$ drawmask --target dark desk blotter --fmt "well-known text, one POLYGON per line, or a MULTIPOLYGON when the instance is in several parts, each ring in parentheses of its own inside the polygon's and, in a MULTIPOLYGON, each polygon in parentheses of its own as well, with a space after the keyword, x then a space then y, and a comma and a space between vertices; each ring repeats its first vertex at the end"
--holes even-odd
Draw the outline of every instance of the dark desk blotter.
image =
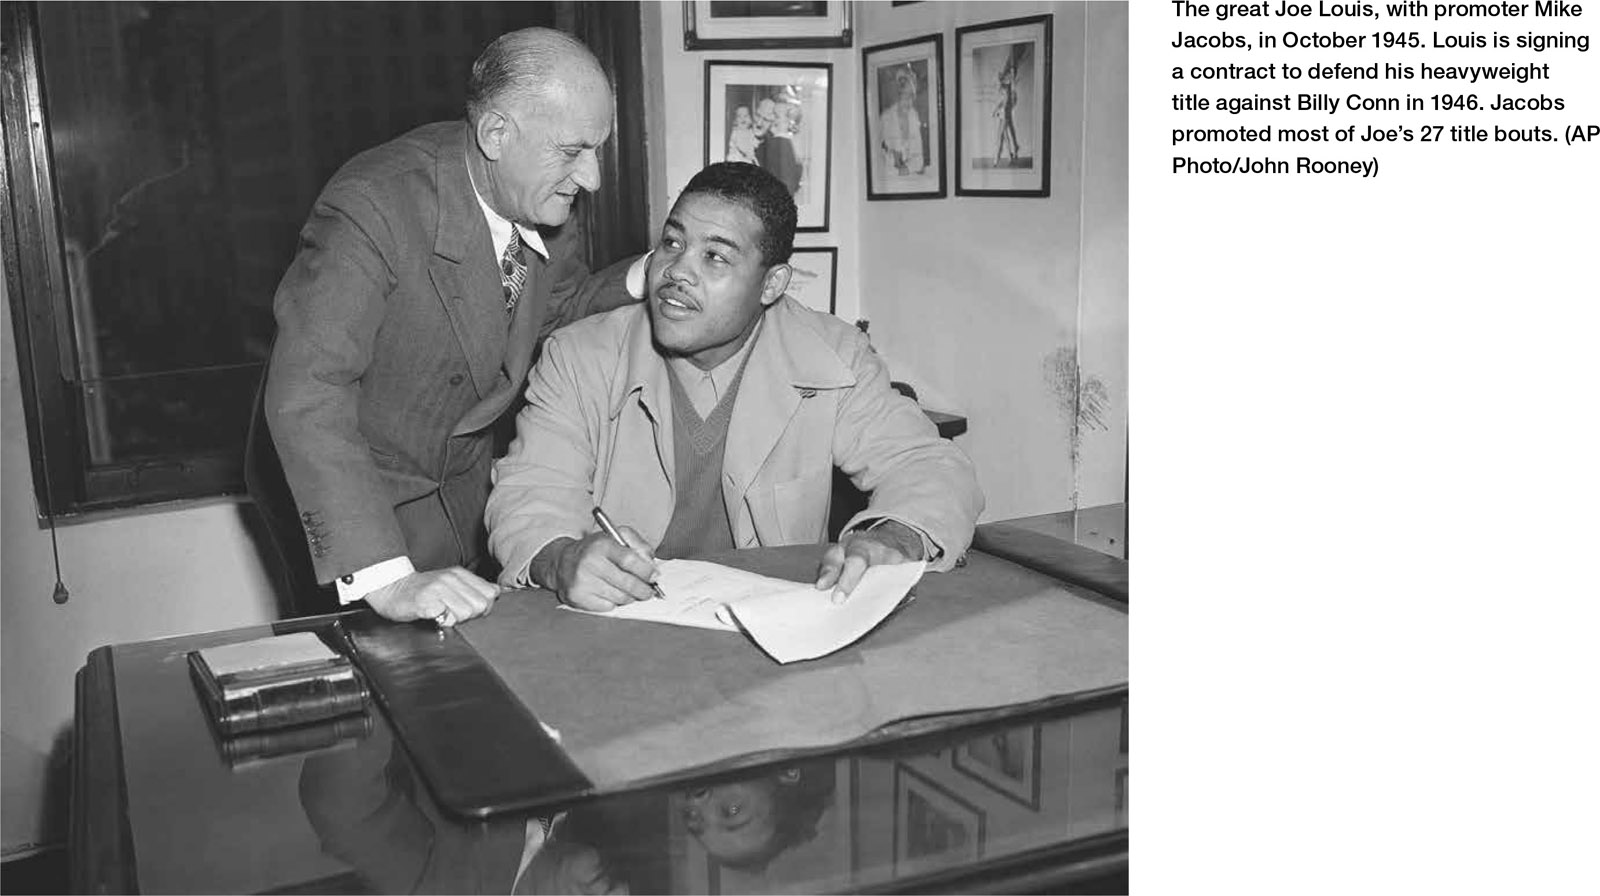
POLYGON ((1114 600, 1127 603, 1129 598, 1128 565, 1126 561, 1064 540, 1007 523, 989 523, 977 527, 973 543, 975 549, 1000 557, 1068 583, 1087 588, 1114 600))
MULTIPOLYGON (((602 793, 755 753, 828 747, 854 740, 899 719, 1020 704, 1127 682, 1127 615, 1083 597, 1046 575, 974 551, 964 569, 926 576, 915 588, 917 599, 856 645, 824 658, 785 666, 775 663, 742 634, 600 618, 560 610, 546 591, 503 595, 492 614, 458 629, 512 692, 540 721, 560 731, 560 746, 602 793)), ((821 549, 813 545, 732 553, 711 558, 752 571, 799 581, 813 577, 821 549)))

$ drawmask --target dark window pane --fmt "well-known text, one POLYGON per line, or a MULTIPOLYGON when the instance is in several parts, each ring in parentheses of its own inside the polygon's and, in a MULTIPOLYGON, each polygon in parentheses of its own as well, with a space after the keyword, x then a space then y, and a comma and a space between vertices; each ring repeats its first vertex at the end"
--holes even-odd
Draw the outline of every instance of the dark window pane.
POLYGON ((186 453, 232 450, 243 444, 249 423, 252 396, 261 371, 259 362, 244 365, 90 381, 83 383, 83 407, 88 426, 90 451, 100 462, 140 460, 186 453))
POLYGON ((242 448, 243 429, 230 423, 251 405, 255 373, 271 348, 271 298, 296 245, 296 234, 319 187, 351 155, 426 121, 460 116, 468 67, 505 19, 515 28, 550 17, 538 4, 513 4, 504 9, 468 4, 82 2, 38 5, 43 83, 48 101, 74 328, 73 371, 92 465, 185 451, 242 448))

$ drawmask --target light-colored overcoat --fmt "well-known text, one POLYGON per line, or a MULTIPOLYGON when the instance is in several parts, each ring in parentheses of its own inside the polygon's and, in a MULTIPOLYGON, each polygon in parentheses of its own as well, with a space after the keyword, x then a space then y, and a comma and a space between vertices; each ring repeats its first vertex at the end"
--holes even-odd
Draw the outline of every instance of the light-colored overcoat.
MULTIPOLYGON (((968 548, 983 500, 970 459, 957 446, 941 437, 918 405, 891 387, 888 371, 863 334, 845 322, 784 297, 766 311, 737 394, 729 426, 722 476, 722 493, 736 547, 821 543, 826 536, 833 467, 838 466, 870 499, 869 507, 846 523, 845 532, 867 520, 893 518, 924 532, 937 552, 931 569, 949 569, 968 548)), ((656 545, 665 533, 674 508, 673 420, 668 366, 654 346, 647 307, 643 302, 592 317, 553 333, 532 373, 510 451, 495 464, 487 514, 491 551, 503 567, 502 584, 526 585, 529 562, 555 537, 582 537, 595 529, 590 510, 597 505, 656 545)))

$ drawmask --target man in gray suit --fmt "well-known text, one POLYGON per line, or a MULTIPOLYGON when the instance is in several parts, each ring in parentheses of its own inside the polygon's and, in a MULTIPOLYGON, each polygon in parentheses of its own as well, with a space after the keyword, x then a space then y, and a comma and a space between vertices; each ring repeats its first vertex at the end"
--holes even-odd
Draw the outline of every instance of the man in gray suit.
POLYGON ((599 189, 598 148, 610 134, 615 104, 608 78, 593 54, 570 34, 531 27, 503 35, 486 48, 471 70, 466 121, 427 124, 353 158, 326 184, 301 232, 299 249, 274 298, 278 333, 264 387, 264 413, 309 546, 317 582, 336 582, 342 604, 365 598, 380 615, 398 620, 431 618, 446 626, 487 612, 500 589, 478 569, 486 556, 483 520, 495 426, 520 394, 537 346, 548 332, 585 315, 629 302, 619 265, 592 277, 578 254, 575 234, 543 230, 565 223, 578 192, 599 189))

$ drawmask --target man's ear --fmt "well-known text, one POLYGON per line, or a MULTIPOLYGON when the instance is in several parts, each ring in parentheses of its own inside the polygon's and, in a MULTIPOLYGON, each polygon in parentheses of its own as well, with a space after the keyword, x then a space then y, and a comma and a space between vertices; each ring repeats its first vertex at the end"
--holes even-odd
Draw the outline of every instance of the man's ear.
POLYGON ((480 150, 487 159, 497 161, 501 158, 505 146, 512 136, 511 131, 512 123, 506 115, 498 111, 490 110, 480 115, 475 128, 475 137, 480 150))
POLYGON ((783 296, 791 280, 792 268, 788 263, 780 263, 769 268, 764 280, 761 299, 763 306, 770 306, 783 296))

